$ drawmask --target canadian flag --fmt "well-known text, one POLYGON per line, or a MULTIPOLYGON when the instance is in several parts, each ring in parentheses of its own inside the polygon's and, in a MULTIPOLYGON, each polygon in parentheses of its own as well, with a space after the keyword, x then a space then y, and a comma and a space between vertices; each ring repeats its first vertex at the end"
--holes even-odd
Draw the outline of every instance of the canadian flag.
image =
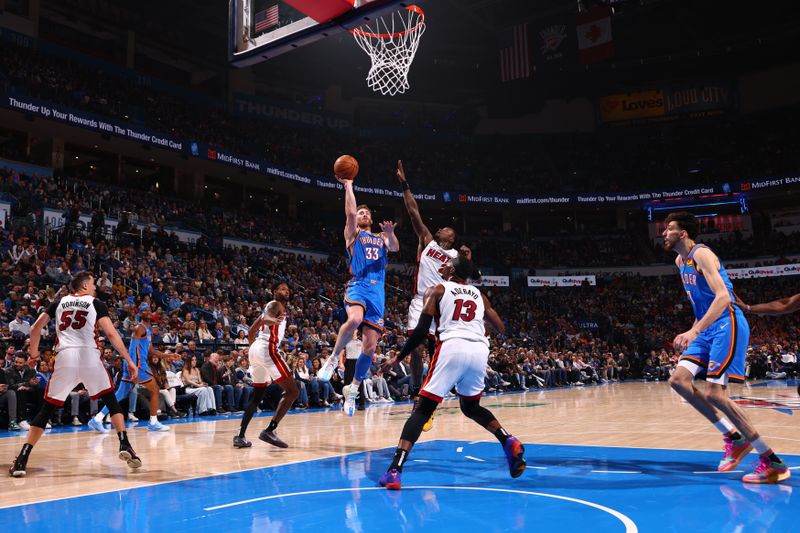
POLYGON ((604 6, 594 6, 589 11, 577 14, 576 21, 576 29, 577 33, 579 62, 583 64, 598 62, 611 58, 614 54, 614 47, 611 29, 611 8, 604 6))

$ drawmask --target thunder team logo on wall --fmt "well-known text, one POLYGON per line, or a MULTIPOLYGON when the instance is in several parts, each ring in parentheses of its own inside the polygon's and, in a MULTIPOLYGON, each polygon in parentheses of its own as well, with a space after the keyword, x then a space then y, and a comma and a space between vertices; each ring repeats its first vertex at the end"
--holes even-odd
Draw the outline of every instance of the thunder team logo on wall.
POLYGON ((542 29, 539 33, 540 41, 541 39, 540 51, 544 54, 556 52, 567 37, 566 25, 561 24, 557 24, 542 29))

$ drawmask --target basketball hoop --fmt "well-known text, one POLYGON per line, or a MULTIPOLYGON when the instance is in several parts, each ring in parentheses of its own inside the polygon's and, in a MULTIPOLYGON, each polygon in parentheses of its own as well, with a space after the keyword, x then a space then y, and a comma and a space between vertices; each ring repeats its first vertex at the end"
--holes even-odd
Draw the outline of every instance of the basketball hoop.
POLYGON ((404 93, 409 87, 408 73, 418 47, 420 39, 426 27, 424 11, 416 5, 412 5, 385 17, 379 18, 350 31, 361 48, 370 56, 372 64, 366 79, 369 87, 382 94, 391 96, 404 93))

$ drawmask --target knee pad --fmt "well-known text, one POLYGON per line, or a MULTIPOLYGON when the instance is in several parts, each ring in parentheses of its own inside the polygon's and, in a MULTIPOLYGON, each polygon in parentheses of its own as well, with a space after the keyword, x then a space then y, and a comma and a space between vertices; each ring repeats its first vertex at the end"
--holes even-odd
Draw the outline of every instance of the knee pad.
POLYGON ((54 413, 55 413, 56 407, 55 405, 45 400, 44 404, 37 414, 31 419, 30 424, 32 426, 38 427, 45 430, 47 424, 54 413))
POLYGON ((110 415, 120 414, 123 412, 116 397, 114 393, 110 392, 100 397, 104 402, 108 410, 110 415))

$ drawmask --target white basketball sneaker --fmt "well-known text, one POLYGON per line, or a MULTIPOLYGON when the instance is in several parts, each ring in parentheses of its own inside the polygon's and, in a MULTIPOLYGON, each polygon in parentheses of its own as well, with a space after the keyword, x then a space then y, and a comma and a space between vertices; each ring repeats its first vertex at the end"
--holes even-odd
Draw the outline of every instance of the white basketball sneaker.
POLYGON ((322 365, 318 373, 317 372, 317 376, 320 381, 330 381, 337 366, 338 358, 335 354, 331 354, 325 361, 322 365))
POLYGON ((352 417, 354 414, 356 407, 356 401, 358 397, 358 387, 354 387, 351 383, 343 388, 344 402, 343 409, 346 415, 352 417))

